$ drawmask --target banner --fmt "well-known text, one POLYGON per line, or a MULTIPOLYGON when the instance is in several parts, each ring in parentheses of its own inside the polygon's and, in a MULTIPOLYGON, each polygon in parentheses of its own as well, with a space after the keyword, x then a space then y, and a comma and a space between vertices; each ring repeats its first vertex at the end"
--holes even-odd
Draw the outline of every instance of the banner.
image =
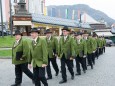
POLYGON ((76 19, 75 18, 75 10, 73 10, 72 15, 72 20, 76 19))
POLYGON ((68 19, 68 9, 66 9, 65 12, 65 18, 68 19))
POLYGON ((45 5, 44 10, 44 15, 47 16, 47 7, 45 5))

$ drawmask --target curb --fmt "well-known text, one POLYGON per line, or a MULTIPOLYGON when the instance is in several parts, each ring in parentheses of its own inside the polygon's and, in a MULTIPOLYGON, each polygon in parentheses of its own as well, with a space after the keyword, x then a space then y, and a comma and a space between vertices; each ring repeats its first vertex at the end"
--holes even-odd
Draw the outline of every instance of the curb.
POLYGON ((12 59, 12 57, 0 57, 0 59, 12 59))
POLYGON ((13 48, 11 47, 0 47, 1 48, 13 48))

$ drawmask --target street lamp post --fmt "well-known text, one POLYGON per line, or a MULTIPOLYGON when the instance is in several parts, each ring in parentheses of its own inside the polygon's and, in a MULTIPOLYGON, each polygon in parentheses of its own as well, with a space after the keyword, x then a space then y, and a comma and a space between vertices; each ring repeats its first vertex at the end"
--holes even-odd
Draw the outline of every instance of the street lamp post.
POLYGON ((10 12, 10 26, 11 34, 11 38, 13 35, 13 31, 12 18, 12 9, 11 4, 11 0, 9 0, 10 12))
POLYGON ((0 4, 1 16, 1 23, 2 33, 2 37, 4 37, 3 24, 3 18, 2 5, 2 0, 0 0, 0 4))

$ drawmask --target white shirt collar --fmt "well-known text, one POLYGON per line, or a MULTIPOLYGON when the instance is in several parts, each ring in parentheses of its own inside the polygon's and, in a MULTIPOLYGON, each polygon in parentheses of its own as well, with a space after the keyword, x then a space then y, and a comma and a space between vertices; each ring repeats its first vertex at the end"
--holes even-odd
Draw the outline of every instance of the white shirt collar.
POLYGON ((38 36, 33 40, 36 42, 38 38, 38 36))
POLYGON ((16 40, 17 44, 20 40, 16 40))
POLYGON ((82 39, 77 39, 78 42, 82 41, 80 40, 82 39))
POLYGON ((64 36, 64 38, 67 38, 69 36, 64 36))
POLYGON ((18 39, 20 40, 16 40, 17 44, 21 39, 18 39))
POLYGON ((51 36, 47 39, 50 40, 51 40, 51 36))
POLYGON ((87 40, 89 38, 86 37, 83 39, 87 40))

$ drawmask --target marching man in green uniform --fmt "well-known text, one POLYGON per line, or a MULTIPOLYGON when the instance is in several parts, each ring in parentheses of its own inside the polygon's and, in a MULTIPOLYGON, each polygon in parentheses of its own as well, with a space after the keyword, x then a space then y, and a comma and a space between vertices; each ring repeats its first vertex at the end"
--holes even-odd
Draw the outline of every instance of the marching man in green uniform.
POLYGON ((41 82, 45 85, 43 86, 48 86, 48 85, 45 75, 45 68, 48 64, 48 58, 47 45, 46 41, 38 36, 38 32, 39 32, 37 28, 32 28, 31 31, 31 36, 33 39, 32 43, 31 44, 30 56, 29 61, 29 66, 31 69, 31 61, 33 65, 33 70, 34 76, 35 86, 41 86, 41 82))
POLYGON ((11 85, 12 86, 21 86, 22 80, 22 76, 23 72, 31 79, 33 80, 33 75, 29 69, 28 68, 28 56, 29 48, 28 44, 26 40, 22 38, 22 35, 20 31, 18 30, 16 30, 15 33, 15 38, 16 40, 13 45, 12 50, 12 64, 16 65, 15 66, 15 76, 16 76, 15 80, 15 84, 11 85))
POLYGON ((86 64, 85 66, 85 60, 87 53, 87 48, 86 41, 83 40, 81 35, 83 34, 79 32, 78 33, 74 35, 76 36, 75 43, 75 48, 74 46, 76 55, 75 61, 76 59, 76 64, 77 74, 75 75, 81 75, 80 63, 81 63, 83 70, 84 73, 86 73, 86 66, 85 68, 86 64))
POLYGON ((89 34, 86 32, 84 32, 84 40, 86 41, 87 47, 87 55, 88 65, 92 67, 90 68, 93 69, 92 59, 93 47, 93 42, 91 41, 93 41, 90 35, 91 34, 89 34))
POLYGON ((97 46, 96 34, 93 34, 92 40, 93 44, 93 48, 92 59, 93 64, 95 64, 95 58, 96 54, 97 46))
POLYGON ((87 51, 88 54, 87 55, 89 67, 90 65, 92 70, 93 68, 93 59, 92 61, 93 57, 93 53, 96 51, 93 50, 94 44, 93 43, 93 39, 91 33, 89 33, 88 40, 86 41, 87 43, 87 49, 88 53, 87 51))
POLYGON ((103 54, 102 53, 103 45, 103 41, 101 35, 99 38, 99 55, 103 54))
POLYGON ((58 55, 61 61, 61 66, 62 76, 62 80, 58 83, 60 84, 68 82, 67 81, 66 68, 66 64, 71 75, 71 79, 73 80, 74 79, 73 64, 73 60, 75 55, 74 46, 73 47, 74 43, 74 40, 69 34, 70 31, 68 27, 67 26, 63 26, 65 27, 62 29, 63 36, 60 38, 59 43, 58 55))
POLYGON ((54 69, 56 73, 55 76, 57 76, 59 72, 59 70, 56 60, 57 55, 58 51, 58 42, 57 38, 56 38, 52 36, 52 31, 51 33, 50 29, 47 29, 45 33, 46 35, 47 48, 48 52, 48 66, 46 67, 47 71, 47 76, 48 74, 47 80, 52 79, 51 69, 50 65, 50 61, 51 62, 54 69))
POLYGON ((106 41, 103 35, 102 39, 103 41, 103 51, 105 54, 105 51, 106 41))
POLYGON ((99 54, 99 39, 97 35, 95 35, 94 39, 96 40, 97 44, 97 48, 95 54, 95 58, 96 56, 98 60, 99 54))

